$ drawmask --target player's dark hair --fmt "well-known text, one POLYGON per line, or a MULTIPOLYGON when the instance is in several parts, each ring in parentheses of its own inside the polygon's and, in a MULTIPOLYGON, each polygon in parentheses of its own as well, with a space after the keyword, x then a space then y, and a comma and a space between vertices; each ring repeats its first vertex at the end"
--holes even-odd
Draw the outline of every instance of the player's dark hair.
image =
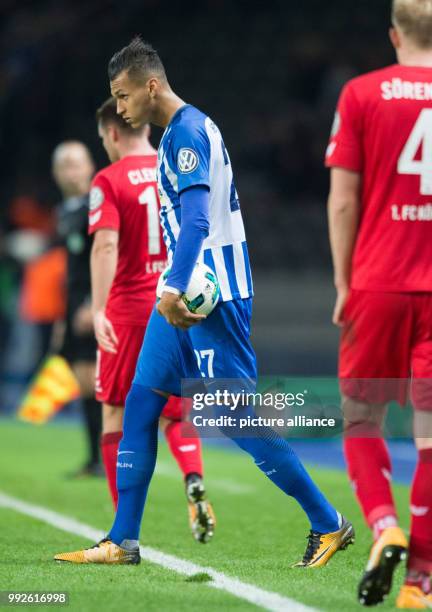
POLYGON ((132 136, 134 135, 138 136, 141 135, 146 126, 144 125, 139 128, 134 128, 123 119, 117 112, 117 103, 114 97, 110 97, 96 110, 96 121, 104 127, 108 125, 114 125, 123 132, 132 136))
POLYGON ((162 79, 166 79, 165 69, 156 50, 148 43, 142 40, 141 36, 137 36, 132 39, 130 43, 114 54, 110 60, 108 66, 108 72, 109 80, 113 81, 121 72, 126 71, 130 78, 139 81, 147 80, 152 75, 157 76, 162 79))

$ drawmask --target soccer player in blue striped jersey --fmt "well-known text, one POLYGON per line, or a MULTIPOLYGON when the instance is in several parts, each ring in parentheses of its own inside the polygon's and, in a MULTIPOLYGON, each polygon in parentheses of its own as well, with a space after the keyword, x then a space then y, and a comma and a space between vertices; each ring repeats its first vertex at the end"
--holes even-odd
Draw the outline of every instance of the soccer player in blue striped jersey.
MULTIPOLYGON (((156 51, 138 37, 111 58, 108 69, 112 94, 117 100, 117 112, 135 128, 147 122, 166 128, 158 150, 158 187, 161 200, 161 221, 171 267, 164 291, 150 318, 132 386, 126 401, 123 438, 120 444, 117 467, 118 507, 114 523, 107 537, 93 548, 55 556, 60 560, 76 562, 117 563, 139 563, 138 537, 148 488, 156 462, 158 418, 168 395, 181 395, 181 380, 199 378, 236 379, 252 386, 257 376, 255 355, 249 339, 253 288, 243 222, 230 159, 219 130, 210 118, 178 97, 169 86, 163 65, 156 51), (190 312, 181 297, 186 290, 195 264, 200 259, 214 270, 221 288, 221 301, 208 318, 190 312)), ((244 438, 225 430, 253 460, 269 479, 288 495, 296 499, 309 518, 311 526, 307 549, 298 567, 319 567, 326 564, 333 554, 353 541, 353 526, 333 508, 311 479, 289 444, 271 429, 262 427, 244 438)))
MULTIPOLYGON (((193 106, 185 104, 174 115, 162 138, 158 153, 159 186, 161 202, 161 220, 170 261, 172 261, 180 233, 181 215, 180 194, 189 188, 200 186, 208 192, 209 225, 208 234, 203 241, 197 259, 201 259, 215 271, 220 285, 222 301, 252 298, 253 293, 251 273, 244 228, 237 191, 235 187, 231 163, 220 132, 212 120, 193 106)), ((170 284, 174 283, 171 275, 170 284)))

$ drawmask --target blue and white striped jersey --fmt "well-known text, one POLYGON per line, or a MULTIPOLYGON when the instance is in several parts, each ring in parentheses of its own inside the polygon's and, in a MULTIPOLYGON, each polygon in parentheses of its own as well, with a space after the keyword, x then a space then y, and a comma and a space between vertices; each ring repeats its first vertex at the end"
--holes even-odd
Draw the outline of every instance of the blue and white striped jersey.
POLYGON ((164 133, 158 149, 158 186, 161 203, 161 222, 169 261, 172 261, 181 225, 181 208, 179 194, 188 187, 199 185, 207 185, 210 191, 209 212, 209 235, 204 241, 199 260, 203 261, 215 272, 219 282, 223 301, 251 297, 253 293, 252 279, 244 228, 238 197, 234 184, 232 166, 220 132, 210 118, 191 105, 185 105, 176 112, 164 133))

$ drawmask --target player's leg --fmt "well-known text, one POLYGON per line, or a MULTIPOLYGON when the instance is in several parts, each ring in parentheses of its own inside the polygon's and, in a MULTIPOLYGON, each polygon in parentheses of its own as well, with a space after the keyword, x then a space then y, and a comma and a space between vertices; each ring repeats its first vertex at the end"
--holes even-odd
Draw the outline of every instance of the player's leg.
POLYGON ((102 456, 110 492, 114 507, 117 508, 118 497, 116 479, 116 467, 119 444, 123 434, 123 422, 124 406, 115 406, 105 403, 102 405, 102 424, 101 449, 102 456))
POLYGON ((124 407, 127 394, 131 386, 139 353, 142 345, 146 326, 129 326, 115 323, 114 325, 118 341, 117 352, 113 354, 98 349, 97 356, 96 381, 96 396, 99 401, 103 402, 101 448, 102 457, 109 487, 114 506, 116 509, 118 497, 116 484, 117 456, 120 441, 122 437, 124 407))
POLYGON ((216 521, 212 506, 207 497, 203 474, 203 466, 201 441, 192 423, 183 419, 188 415, 182 413, 182 405, 185 409, 188 401, 171 395, 163 411, 159 423, 160 429, 164 432, 170 449, 184 477, 186 495, 188 503, 189 523, 193 536, 198 542, 206 543, 213 537, 216 521))
POLYGON ((387 410, 386 404, 374 404, 354 399, 342 395, 342 409, 344 417, 344 450, 349 478, 366 521, 373 533, 374 541, 378 540, 384 530, 389 527, 393 527, 398 524, 397 515, 391 488, 391 475, 392 469, 389 451, 383 436, 383 427, 387 410))
MULTIPOLYGON (((223 432, 229 436, 245 451, 250 454, 261 471, 286 494, 296 499, 307 515, 311 523, 311 533, 308 548, 303 560, 299 565, 315 567, 325 564, 335 551, 345 546, 353 540, 354 533, 351 525, 343 519, 314 483, 291 446, 272 429, 264 428, 251 430, 249 436, 237 436, 235 429, 228 428, 223 432)), ((251 308, 251 300, 237 300, 220 304, 212 315, 189 332, 195 349, 199 355, 208 357, 207 370, 203 374, 220 379, 238 379, 242 381, 255 381, 257 376, 255 355, 249 340, 251 308)))
POLYGON ((164 433, 171 452, 185 480, 192 475, 196 475, 202 478, 203 474, 202 448, 200 439, 193 425, 183 419, 182 408, 186 401, 179 397, 171 396, 168 400, 163 410, 160 420, 160 428, 164 433))
POLYGON ((95 397, 94 390, 95 366, 95 362, 88 360, 80 360, 74 362, 72 367, 81 389, 81 397, 83 413, 87 437, 88 449, 88 460, 83 469, 76 473, 77 476, 81 474, 103 475, 103 470, 100 464, 100 455, 99 448, 102 423, 102 413, 101 406, 95 397))
POLYGON ((344 450, 350 479, 366 521, 373 533, 374 543, 370 551, 368 562, 358 587, 359 602, 365 605, 373 605, 380 602, 390 592, 394 570, 400 561, 406 557, 407 541, 404 533, 398 525, 398 519, 391 488, 391 463, 387 445, 383 436, 383 428, 386 412, 386 404, 372 404, 343 397, 342 405, 344 410, 345 423, 344 450))
POLYGON ((127 396, 124 415, 123 437, 118 450, 117 475, 118 505, 113 525, 108 536, 91 548, 55 555, 54 560, 78 563, 138 564, 140 560, 138 541, 141 522, 149 485, 155 467, 157 451, 158 423, 160 414, 167 398, 155 392, 151 388, 133 384, 127 396))
MULTIPOLYGON (((409 377, 409 350, 411 326, 406 317, 408 304, 399 296, 352 291, 345 310, 346 324, 342 332, 339 359, 339 368, 345 429, 344 448, 348 473, 366 521, 377 540, 384 528, 397 525, 396 511, 391 488, 391 460, 383 435, 383 424, 385 419, 387 399, 393 399, 400 390, 398 385, 394 389, 394 379, 409 377)), ((401 381, 401 388, 407 383, 401 381)))
POLYGON ((401 609, 426 609, 432 607, 432 590, 431 586, 432 564, 432 439, 431 431, 432 427, 432 412, 415 412, 414 425, 418 455, 417 465, 413 480, 410 501, 411 521, 409 551, 406 577, 397 599, 397 607, 401 609))
POLYGON ((78 563, 123 563, 134 564, 140 561, 138 542, 141 522, 148 489, 156 462, 159 417, 169 394, 180 395, 180 381, 183 375, 180 358, 179 339, 182 333, 173 328, 154 310, 148 324, 144 341, 137 364, 134 380, 126 400, 123 427, 123 436, 119 449, 117 467, 118 506, 113 525, 108 536, 93 548, 54 556, 56 560, 78 563), (158 388, 168 390, 163 395, 158 388))
POLYGON ((77 335, 73 328, 73 312, 68 312, 66 319, 66 325, 60 354, 69 362, 80 385, 82 409, 88 448, 88 455, 85 464, 77 470, 69 474, 70 477, 79 477, 89 475, 103 475, 103 470, 99 458, 99 441, 101 430, 101 405, 95 400, 94 387, 96 344, 93 334, 77 335))
POLYGON ((401 294, 392 294, 352 291, 345 310, 345 325, 342 332, 339 359, 339 371, 345 427, 344 448, 349 476, 366 520, 373 533, 374 541, 365 570, 359 583, 358 594, 359 601, 365 605, 373 605, 382 601, 391 588, 393 573, 399 562, 406 554, 407 542, 404 534, 397 524, 397 515, 391 488, 391 461, 382 431, 388 402, 394 399, 404 404, 406 396, 407 382, 410 372, 410 348, 412 329, 412 315, 410 298, 401 294))
POLYGON ((409 550, 406 579, 398 597, 397 604, 398 608, 423 608, 432 607, 432 594, 430 577, 432 573, 432 384, 432 297, 426 295, 416 297, 419 314, 417 322, 416 339, 412 353, 413 380, 412 385, 412 401, 415 409, 413 428, 418 455, 417 465, 412 484, 410 501, 411 521, 409 550))
POLYGON ((250 434, 243 429, 243 436, 236 438, 232 438, 243 450, 250 454, 255 463, 266 476, 287 495, 293 497, 303 509, 310 522, 311 528, 305 553, 302 560, 294 565, 297 567, 319 567, 325 565, 338 550, 344 549, 350 544, 354 542, 354 527, 335 508, 325 496, 307 472, 296 453, 285 439, 281 437, 272 429, 262 427, 259 431, 251 429, 250 434))
POLYGON ((161 411, 166 402, 166 397, 145 386, 133 383, 126 400, 122 440, 119 447, 117 466, 117 487, 119 496, 116 516, 109 537, 116 544, 122 546, 136 546, 139 536, 141 521, 148 489, 155 465, 157 453, 158 423, 161 411))
POLYGON ((183 373, 181 359, 180 343, 184 333, 170 326, 162 316, 154 309, 148 324, 142 348, 138 360, 133 384, 127 396, 123 427, 123 436, 119 449, 117 469, 117 485, 119 496, 118 508, 110 536, 115 543, 119 545, 124 541, 137 540, 147 492, 154 469, 157 451, 157 438, 159 418, 169 395, 180 395, 180 383, 183 373))

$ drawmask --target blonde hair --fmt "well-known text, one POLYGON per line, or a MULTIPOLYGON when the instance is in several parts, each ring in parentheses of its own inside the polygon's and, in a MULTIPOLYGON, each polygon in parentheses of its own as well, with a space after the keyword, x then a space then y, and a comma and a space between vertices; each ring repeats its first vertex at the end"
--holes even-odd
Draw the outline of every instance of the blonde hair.
POLYGON ((413 42, 419 48, 424 49, 432 47, 432 0, 393 0, 392 13, 392 19, 393 25, 399 28, 403 34, 413 42))

